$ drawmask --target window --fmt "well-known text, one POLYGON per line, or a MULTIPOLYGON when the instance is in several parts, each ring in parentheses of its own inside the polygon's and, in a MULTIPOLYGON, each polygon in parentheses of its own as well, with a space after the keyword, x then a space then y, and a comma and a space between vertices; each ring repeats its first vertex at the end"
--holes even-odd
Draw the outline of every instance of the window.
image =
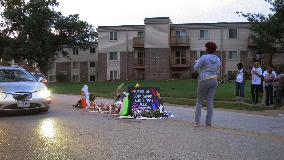
POLYGON ((176 37, 186 37, 187 35, 186 31, 184 30, 177 30, 176 33, 176 37))
POLYGON ((110 80, 113 80, 118 79, 118 72, 115 70, 111 70, 110 73, 110 80))
POLYGON ((235 39, 238 38, 238 30, 236 29, 229 29, 228 33, 229 31, 228 35, 229 33, 229 38, 231 39, 235 39))
POLYGON ((176 64, 186 64, 186 55, 185 51, 176 51, 176 64))
POLYGON ((207 53, 205 52, 207 51, 200 51, 199 56, 199 58, 207 53))
POLYGON ((73 48, 73 55, 78 55, 79 51, 78 53, 78 48, 73 48))
POLYGON ((109 52, 109 60, 118 60, 117 53, 118 52, 109 52))
POLYGON ((117 40, 118 33, 116 32, 110 32, 110 38, 109 36, 110 40, 117 40))
POLYGON ((144 32, 138 32, 137 37, 140 38, 144 38, 144 32))
POLYGON ((209 39, 209 30, 200 30, 200 37, 198 38, 203 39, 209 39))
POLYGON ((96 80, 96 76, 94 75, 90 75, 89 77, 91 82, 94 82, 96 80))
POLYGON ((80 63, 78 62, 72 62, 72 69, 79 69, 80 67, 80 63))
POLYGON ((95 64, 97 63, 93 62, 88 63, 91 64, 88 66, 93 67, 97 66, 95 64))
POLYGON ((74 74, 73 76, 72 74, 72 81, 75 82, 79 82, 79 75, 78 74, 74 74))
POLYGON ((90 48, 90 53, 95 53, 96 52, 96 48, 90 48))
POLYGON ((229 51, 228 56, 228 60, 237 60, 237 51, 229 51))
POLYGON ((144 64, 144 52, 143 51, 139 51, 138 54, 138 64, 144 64))

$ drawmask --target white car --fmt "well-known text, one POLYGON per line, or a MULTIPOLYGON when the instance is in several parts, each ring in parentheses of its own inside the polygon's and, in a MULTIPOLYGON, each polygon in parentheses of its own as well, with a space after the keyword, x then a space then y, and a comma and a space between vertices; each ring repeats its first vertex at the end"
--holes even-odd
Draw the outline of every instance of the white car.
POLYGON ((44 83, 42 83, 38 80, 29 72, 21 68, 15 67, 6 67, 0 66, 0 115, 14 114, 23 113, 46 112, 49 110, 49 106, 51 102, 51 97, 50 92, 44 83))

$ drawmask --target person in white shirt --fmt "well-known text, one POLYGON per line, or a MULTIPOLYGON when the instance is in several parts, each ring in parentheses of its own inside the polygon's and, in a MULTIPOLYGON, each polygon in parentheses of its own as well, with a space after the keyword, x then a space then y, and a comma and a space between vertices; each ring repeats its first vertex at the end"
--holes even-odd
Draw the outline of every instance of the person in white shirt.
POLYGON ((255 62, 254 65, 254 66, 251 71, 252 79, 251 91, 252 97, 252 103, 257 104, 258 102, 258 94, 261 88, 261 84, 262 70, 260 66, 259 62, 255 62))
POLYGON ((238 70, 236 76, 236 99, 239 103, 239 101, 243 102, 244 100, 244 83, 245 85, 244 72, 243 65, 242 63, 238 63, 237 66, 238 70))

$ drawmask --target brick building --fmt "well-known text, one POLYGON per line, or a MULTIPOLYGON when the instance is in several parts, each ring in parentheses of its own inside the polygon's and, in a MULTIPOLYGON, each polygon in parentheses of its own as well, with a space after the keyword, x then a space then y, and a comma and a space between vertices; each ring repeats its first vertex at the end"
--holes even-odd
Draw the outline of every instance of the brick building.
POLYGON ((72 47, 65 47, 63 50, 69 54, 67 56, 63 56, 60 54, 58 55, 53 63, 50 71, 49 72, 47 77, 49 82, 53 82, 60 81, 60 79, 64 81, 79 82, 92 82, 97 80, 97 60, 98 56, 97 51, 97 44, 90 48, 84 49, 72 47))
POLYGON ((256 55, 255 45, 250 38, 250 28, 251 24, 249 22, 219 23, 198 23, 176 24, 172 24, 168 17, 160 17, 156 18, 145 18, 144 25, 103 26, 99 26, 97 30, 99 39, 98 48, 98 80, 104 80, 119 79, 123 80, 132 79, 158 80, 173 79, 190 79, 193 72, 193 67, 195 60, 205 53, 204 44, 208 41, 212 41, 216 42, 218 47, 217 54, 222 61, 221 74, 227 74, 236 68, 236 64, 241 62, 246 66, 252 64, 252 58, 256 55))

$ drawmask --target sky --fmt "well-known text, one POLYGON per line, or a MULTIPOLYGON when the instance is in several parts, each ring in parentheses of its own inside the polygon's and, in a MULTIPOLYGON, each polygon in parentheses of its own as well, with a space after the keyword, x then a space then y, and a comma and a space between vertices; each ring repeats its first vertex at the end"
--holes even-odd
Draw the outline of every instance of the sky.
POLYGON ((144 18, 161 17, 169 17, 174 24, 191 23, 205 23, 228 22, 246 22, 247 20, 243 17, 236 14, 237 11, 241 11, 245 13, 262 13, 266 15, 271 13, 269 9, 271 6, 264 0, 57 0, 59 3, 59 7, 55 10, 61 11, 64 15, 79 14, 81 20, 87 21, 87 22, 95 27, 102 26, 133 25, 144 25, 144 18))

